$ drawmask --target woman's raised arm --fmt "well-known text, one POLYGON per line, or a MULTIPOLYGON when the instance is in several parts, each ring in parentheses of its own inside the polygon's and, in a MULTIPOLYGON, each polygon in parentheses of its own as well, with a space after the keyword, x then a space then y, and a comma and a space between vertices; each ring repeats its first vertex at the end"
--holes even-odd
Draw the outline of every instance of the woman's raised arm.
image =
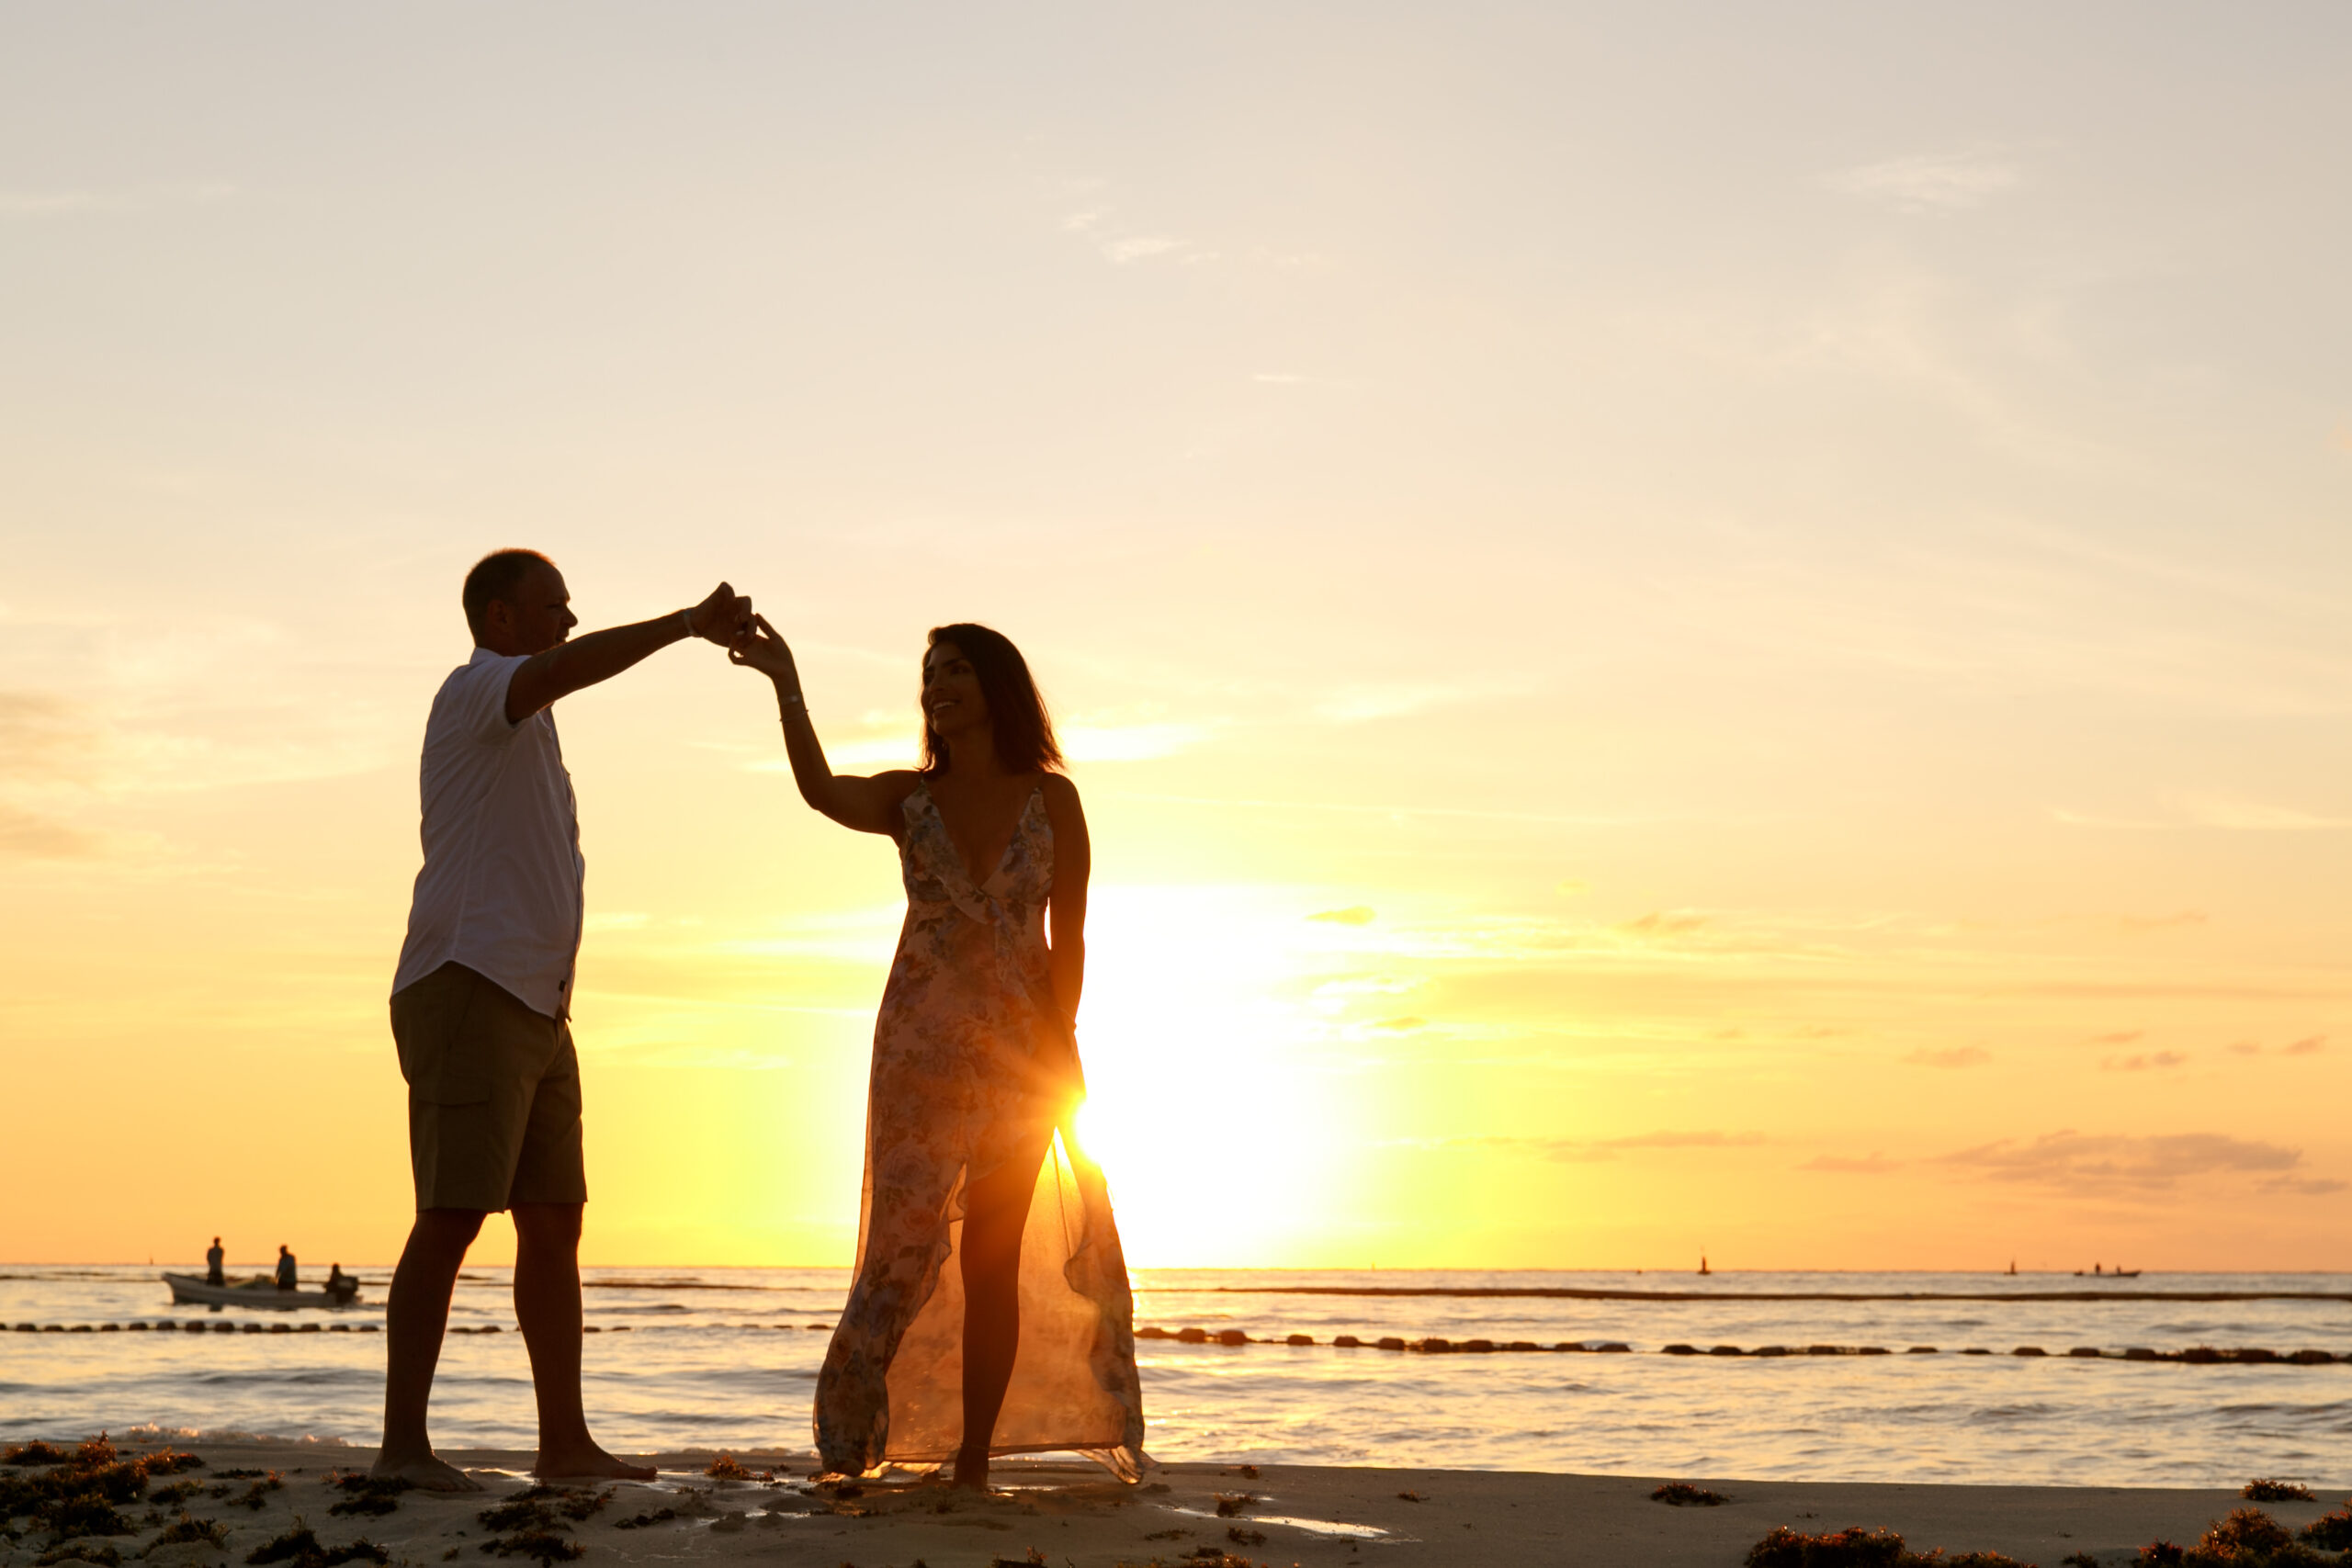
POLYGON ((827 761, 806 708, 794 658, 786 643, 763 616, 755 616, 753 627, 734 640, 728 654, 732 662, 769 674, 776 692, 787 754, 799 792, 809 806, 842 825, 858 830, 893 835, 899 820, 899 809, 914 781, 913 773, 903 769, 871 777, 835 774, 827 761))

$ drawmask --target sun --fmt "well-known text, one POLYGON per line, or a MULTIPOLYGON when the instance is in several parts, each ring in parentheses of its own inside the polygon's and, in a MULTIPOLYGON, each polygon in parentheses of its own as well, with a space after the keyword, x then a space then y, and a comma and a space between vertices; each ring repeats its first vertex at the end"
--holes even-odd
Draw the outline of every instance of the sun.
POLYGON ((1140 1267, 1259 1266, 1295 1259, 1322 1228, 1334 1185, 1346 1111, 1310 1059, 1317 1022, 1298 999, 1314 938, 1298 936, 1299 916, 1261 888, 1098 886, 1089 899, 1089 973, 1080 1031, 1090 1093, 1076 1120, 1080 1143, 1105 1169, 1129 1261, 1140 1267), (1265 1196, 1259 1203, 1208 1201, 1239 1188, 1265 1196))

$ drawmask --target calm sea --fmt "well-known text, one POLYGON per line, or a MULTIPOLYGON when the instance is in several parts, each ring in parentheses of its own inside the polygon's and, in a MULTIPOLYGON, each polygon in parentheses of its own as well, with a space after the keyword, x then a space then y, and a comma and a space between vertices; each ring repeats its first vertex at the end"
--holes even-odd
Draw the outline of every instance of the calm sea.
MULTIPOLYGON (((2180 1364, 2121 1359, 2127 1348, 2352 1351, 2352 1275, 2169 1275, 2109 1282, 2045 1275, 1376 1273, 1140 1271, 1137 1325, 1314 1337, 1313 1346, 1140 1343, 1150 1450, 1163 1459, 1413 1465, 1694 1476, 2104 1484, 2235 1484, 2260 1473, 2335 1486, 2352 1478, 2352 1365, 2180 1364), (1625 1345, 1626 1353, 1423 1354, 1332 1347, 1335 1336, 1625 1345), (1889 1355, 1688 1356, 1661 1353, 1676 1343, 1696 1347, 1884 1348, 1889 1355), (1477 1290, 1674 1292, 1676 1299, 1437 1293, 1477 1290), (2032 1299, 2087 1288, 2094 1300, 2032 1299)), ((109 1325, 297 1321, 380 1327, 383 1269, 361 1269, 364 1301, 347 1312, 285 1314, 174 1308, 154 1268, 0 1267, 0 1438, 65 1437, 140 1427, 372 1443, 380 1402, 381 1334, 358 1333, 109 1332, 109 1325)), ((808 1445, 812 1387, 846 1278, 837 1269, 590 1270, 587 1398, 601 1438, 617 1450, 808 1445)), ((533 1437, 528 1371, 502 1269, 479 1269, 460 1284, 453 1325, 504 1332, 453 1334, 440 1365, 435 1435, 450 1446, 529 1447, 533 1437)))

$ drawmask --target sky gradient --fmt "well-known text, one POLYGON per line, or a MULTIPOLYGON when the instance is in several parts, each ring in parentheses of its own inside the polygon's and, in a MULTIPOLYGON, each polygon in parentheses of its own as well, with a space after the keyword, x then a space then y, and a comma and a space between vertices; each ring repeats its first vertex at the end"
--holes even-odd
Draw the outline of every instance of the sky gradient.
MULTIPOLYGON (((1990 1268, 2343 1268, 2350 1260, 2352 745, 2352 401, 2346 12, 2123 5, 2035 6, 553 6, 14 8, 0 72, 0 1117, 38 1201, 0 1209, 0 1258, 191 1258, 219 1230, 235 1258, 388 1259, 408 1223, 402 1099, 383 1006, 416 863, 416 750, 434 687, 468 653, 457 583, 488 547, 549 551, 589 627, 673 610, 728 578, 795 642, 819 730, 843 768, 908 762, 924 628, 978 618, 1022 643, 1063 721, 1094 834, 1088 1117, 1136 1263, 1322 1266, 1990 1268)), ((582 808, 591 916, 580 981, 594 1262, 845 1263, 854 1244, 866 1044, 899 909, 892 852, 799 806, 763 681, 685 646, 557 710, 582 808)))

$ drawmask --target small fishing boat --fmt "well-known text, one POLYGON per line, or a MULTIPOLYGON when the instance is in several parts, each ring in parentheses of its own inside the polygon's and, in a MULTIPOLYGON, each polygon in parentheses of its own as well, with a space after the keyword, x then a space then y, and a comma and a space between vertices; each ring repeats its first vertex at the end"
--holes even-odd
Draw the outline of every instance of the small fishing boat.
POLYGON ((165 1272, 160 1277, 171 1286, 174 1303, 249 1307, 269 1310, 294 1310, 303 1308, 339 1308, 352 1304, 357 1299, 358 1280, 345 1277, 341 1288, 279 1290, 270 1275, 255 1275, 241 1280, 217 1285, 209 1284, 205 1277, 165 1272))

